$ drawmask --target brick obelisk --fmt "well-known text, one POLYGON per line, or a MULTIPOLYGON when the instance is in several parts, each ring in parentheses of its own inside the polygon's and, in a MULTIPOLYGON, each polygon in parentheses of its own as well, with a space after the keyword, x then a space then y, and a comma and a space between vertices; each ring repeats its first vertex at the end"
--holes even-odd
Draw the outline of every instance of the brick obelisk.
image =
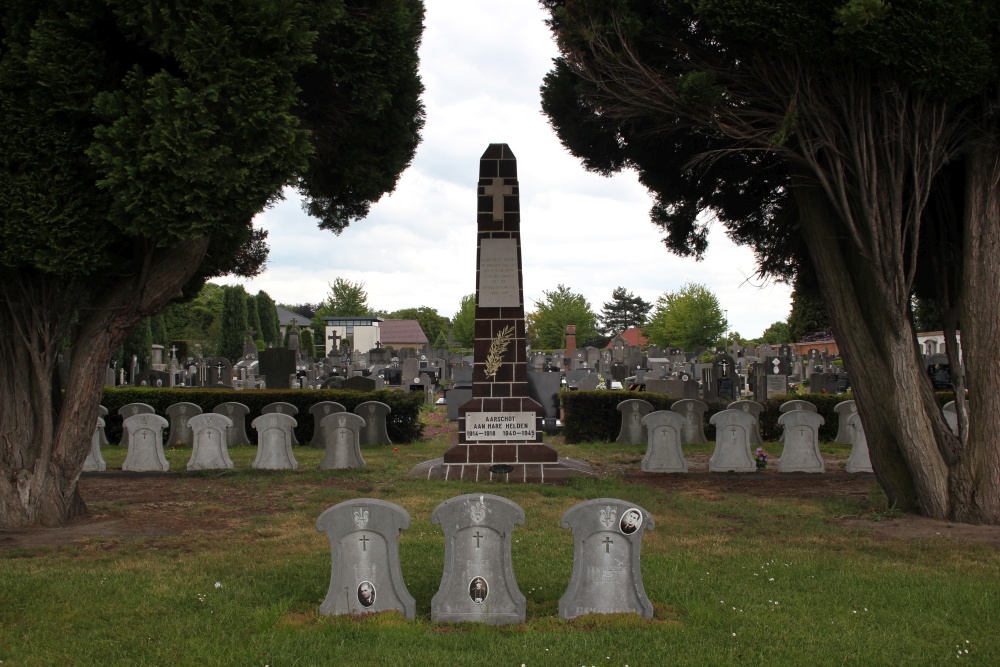
POLYGON ((473 398, 459 408, 458 430, 459 443, 448 449, 442 458, 418 464, 409 475, 437 479, 498 479, 523 482, 556 482, 572 475, 593 475, 590 467, 583 462, 559 458, 555 449, 542 441, 542 406, 528 396, 525 320, 520 239, 519 191, 516 158, 507 144, 490 144, 480 159, 477 199, 477 255, 473 398))

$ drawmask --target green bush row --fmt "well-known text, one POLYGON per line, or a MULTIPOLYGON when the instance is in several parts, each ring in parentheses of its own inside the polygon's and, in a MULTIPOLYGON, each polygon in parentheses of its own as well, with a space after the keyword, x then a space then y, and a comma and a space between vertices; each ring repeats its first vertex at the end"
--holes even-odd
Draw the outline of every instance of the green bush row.
POLYGON ((137 388, 105 388, 102 403, 108 410, 105 429, 109 442, 117 444, 121 439, 122 419, 117 413, 120 408, 131 403, 145 403, 153 407, 159 415, 166 417, 166 409, 175 403, 186 402, 196 404, 205 412, 210 412, 218 405, 227 402, 239 402, 250 408, 246 420, 246 432, 251 441, 256 441, 256 432, 251 426, 252 421, 262 414, 262 407, 275 402, 286 402, 298 407, 296 437, 301 444, 311 442, 314 428, 314 420, 308 410, 315 404, 322 401, 333 401, 341 404, 351 413, 357 405, 367 401, 380 401, 390 406, 391 411, 387 417, 387 433, 394 443, 413 442, 421 437, 423 429, 420 419, 420 409, 423 403, 423 394, 391 390, 368 392, 337 390, 262 390, 244 391, 208 389, 137 388))

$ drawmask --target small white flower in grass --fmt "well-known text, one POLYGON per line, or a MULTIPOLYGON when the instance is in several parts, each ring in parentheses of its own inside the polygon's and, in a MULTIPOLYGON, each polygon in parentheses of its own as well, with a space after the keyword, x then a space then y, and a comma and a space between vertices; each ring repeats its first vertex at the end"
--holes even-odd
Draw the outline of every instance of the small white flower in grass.
POLYGON ((222 587, 222 586, 221 582, 217 581, 216 581, 214 585, 216 589, 218 589, 222 587))
POLYGON ((731 634, 733 635, 731 636, 736 637, 736 633, 735 632, 731 634))
POLYGON ((771 578, 767 579, 771 582, 773 582, 775 580, 772 576, 771 578))

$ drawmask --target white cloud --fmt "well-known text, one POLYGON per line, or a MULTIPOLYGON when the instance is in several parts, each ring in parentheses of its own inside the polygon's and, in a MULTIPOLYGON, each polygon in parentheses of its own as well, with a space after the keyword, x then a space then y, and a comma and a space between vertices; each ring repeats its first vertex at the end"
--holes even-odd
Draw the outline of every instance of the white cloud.
POLYGON ((518 159, 521 198, 524 283, 527 306, 560 283, 585 296, 596 312, 620 285, 650 301, 688 281, 703 283, 713 290, 728 313, 732 328, 745 336, 757 336, 772 322, 786 318, 790 308, 789 288, 778 284, 759 289, 746 280, 756 271, 751 250, 737 247, 716 227, 710 234, 710 246, 703 263, 675 257, 662 246, 660 233, 649 221, 650 198, 631 172, 606 178, 587 172, 560 144, 540 110, 539 87, 557 52, 544 21, 546 15, 536 0, 426 0, 426 30, 420 53, 427 121, 413 165, 402 175, 396 191, 372 207, 371 216, 348 227, 340 236, 318 230, 294 195, 259 216, 258 224, 268 229, 271 254, 267 271, 245 284, 250 291, 264 290, 281 303, 319 302, 328 294, 328 284, 338 277, 364 282, 372 307, 388 310, 427 305, 450 317, 457 309, 462 296, 474 291, 476 184, 479 158, 489 143, 508 143, 518 159))

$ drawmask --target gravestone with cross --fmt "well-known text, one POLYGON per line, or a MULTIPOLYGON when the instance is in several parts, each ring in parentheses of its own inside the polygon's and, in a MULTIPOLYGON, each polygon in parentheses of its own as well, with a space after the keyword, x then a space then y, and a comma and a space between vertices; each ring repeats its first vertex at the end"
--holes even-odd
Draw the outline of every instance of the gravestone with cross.
POLYGON ((202 413, 202 409, 199 405, 188 402, 178 402, 166 408, 165 412, 170 422, 170 430, 167 442, 169 446, 193 446, 193 433, 187 422, 192 417, 202 413))
POLYGON ((122 466, 122 470, 137 472, 164 472, 169 470, 169 465, 164 455, 162 439, 163 435, 163 429, 169 426, 167 420, 159 415, 147 413, 138 413, 124 419, 123 428, 127 432, 128 452, 122 466))
POLYGON ((187 470, 228 469, 233 468, 233 463, 229 455, 226 438, 227 431, 233 424, 225 415, 210 413, 199 414, 189 419, 188 424, 192 431, 193 439, 192 453, 187 466, 187 470))
POLYGON ((392 410, 389 405, 379 401, 367 401, 355 406, 354 413, 363 418, 364 425, 359 434, 360 445, 392 445, 387 430, 387 419, 392 410))
POLYGON ((681 434, 682 438, 681 444, 701 444, 708 441, 704 432, 704 414, 709 407, 703 402, 696 399, 683 399, 675 402, 671 405, 671 410, 683 416, 685 421, 681 434))
MULTIPOLYGON (((118 409, 118 414, 124 421, 133 416, 141 414, 155 414, 155 409, 150 405, 143 403, 129 403, 118 409)), ((119 446, 129 447, 129 431, 123 427, 122 431, 122 435, 119 446)))
POLYGON ((779 472, 799 472, 820 473, 825 472, 825 465, 819 449, 819 428, 825 421, 823 417, 814 411, 802 410, 791 410, 780 415, 777 423, 783 427, 782 439, 784 446, 778 465, 779 472))
POLYGON ((321 470, 362 467, 366 465, 360 449, 360 431, 364 428, 365 420, 361 417, 352 413, 344 412, 329 415, 323 418, 320 424, 325 445, 325 455, 320 465, 321 470))
POLYGON ((331 577, 326 597, 320 607, 320 613, 327 615, 374 613, 389 610, 397 610, 407 618, 414 619, 416 614, 415 600, 405 586, 400 565, 399 552, 399 533, 410 527, 410 516, 402 507, 382 500, 367 498, 360 498, 343 502, 324 511, 317 520, 316 529, 327 534, 331 549, 331 577))
MULTIPOLYGON (((277 401, 264 406, 261 410, 261 414, 266 414, 279 413, 288 415, 294 417, 298 412, 298 408, 293 404, 281 401, 277 401)), ((294 429, 292 432, 292 443, 295 447, 299 445, 294 429)))
POLYGON ((442 527, 445 538, 444 568, 439 589, 431 601, 432 622, 476 622, 492 624, 507 624, 524 622, 527 602, 519 589, 514 575, 511 557, 512 534, 516 525, 523 525, 525 518, 524 511, 510 500, 491 494, 469 494, 452 498, 441 503, 432 513, 431 522, 442 527))
POLYGON ((654 518, 644 509, 626 501, 610 498, 600 498, 582 502, 566 510, 561 519, 561 526, 572 530, 574 542, 574 556, 570 582, 566 591, 559 601, 559 615, 566 620, 589 614, 634 613, 645 618, 653 617, 653 607, 645 592, 640 567, 640 549, 642 536, 648 530, 654 530, 654 518))
POLYGON ((853 432, 848 426, 847 422, 851 414, 857 413, 857 408, 854 400, 840 401, 834 408, 838 416, 838 428, 837 433, 834 439, 836 442, 845 444, 850 443, 853 432))
POLYGON ((851 452, 845 464, 845 470, 849 473, 873 473, 866 436, 859 413, 855 412, 848 417, 847 426, 851 434, 850 439, 852 446, 851 452))
POLYGON ((98 417, 91 441, 91 448, 85 461, 82 468, 83 472, 97 472, 106 470, 106 463, 101 453, 101 434, 105 424, 103 417, 98 417))
POLYGON ((252 422, 252 426, 257 432, 258 445, 256 458, 251 466, 256 469, 297 469, 298 465, 292 451, 292 435, 297 422, 292 416, 280 413, 261 414, 252 422))
POLYGON ((221 414, 229 418, 232 423, 227 432, 227 442, 228 446, 252 446, 246 431, 246 416, 251 412, 245 404, 237 402, 224 402, 213 408, 213 412, 217 414, 221 414))
POLYGON ((642 419, 642 423, 648 434, 646 453, 640 465, 640 469, 646 472, 688 473, 688 464, 684 457, 682 449, 682 434, 686 423, 685 416, 671 410, 662 410, 649 413, 642 419))
POLYGON ((323 440, 323 432, 320 426, 322 419, 330 414, 346 412, 346 408, 342 404, 332 401, 322 401, 314 404, 309 408, 309 412, 313 419, 313 430, 312 439, 308 446, 324 448, 326 443, 323 440))
POLYGON ((647 430, 642 419, 653 411, 653 407, 649 402, 639 399, 629 399, 619 403, 616 408, 621 414, 621 426, 615 443, 633 445, 646 444, 648 439, 647 430))
POLYGON ((739 395, 740 380, 737 374, 735 361, 730 354, 717 354, 713 361, 712 372, 711 395, 722 401, 729 400, 736 400, 739 395))
POLYGON ((756 464, 750 446, 757 420, 751 413, 741 410, 727 409, 716 413, 709 420, 716 428, 716 442, 715 449, 709 463, 709 472, 752 472, 756 470, 756 464))

